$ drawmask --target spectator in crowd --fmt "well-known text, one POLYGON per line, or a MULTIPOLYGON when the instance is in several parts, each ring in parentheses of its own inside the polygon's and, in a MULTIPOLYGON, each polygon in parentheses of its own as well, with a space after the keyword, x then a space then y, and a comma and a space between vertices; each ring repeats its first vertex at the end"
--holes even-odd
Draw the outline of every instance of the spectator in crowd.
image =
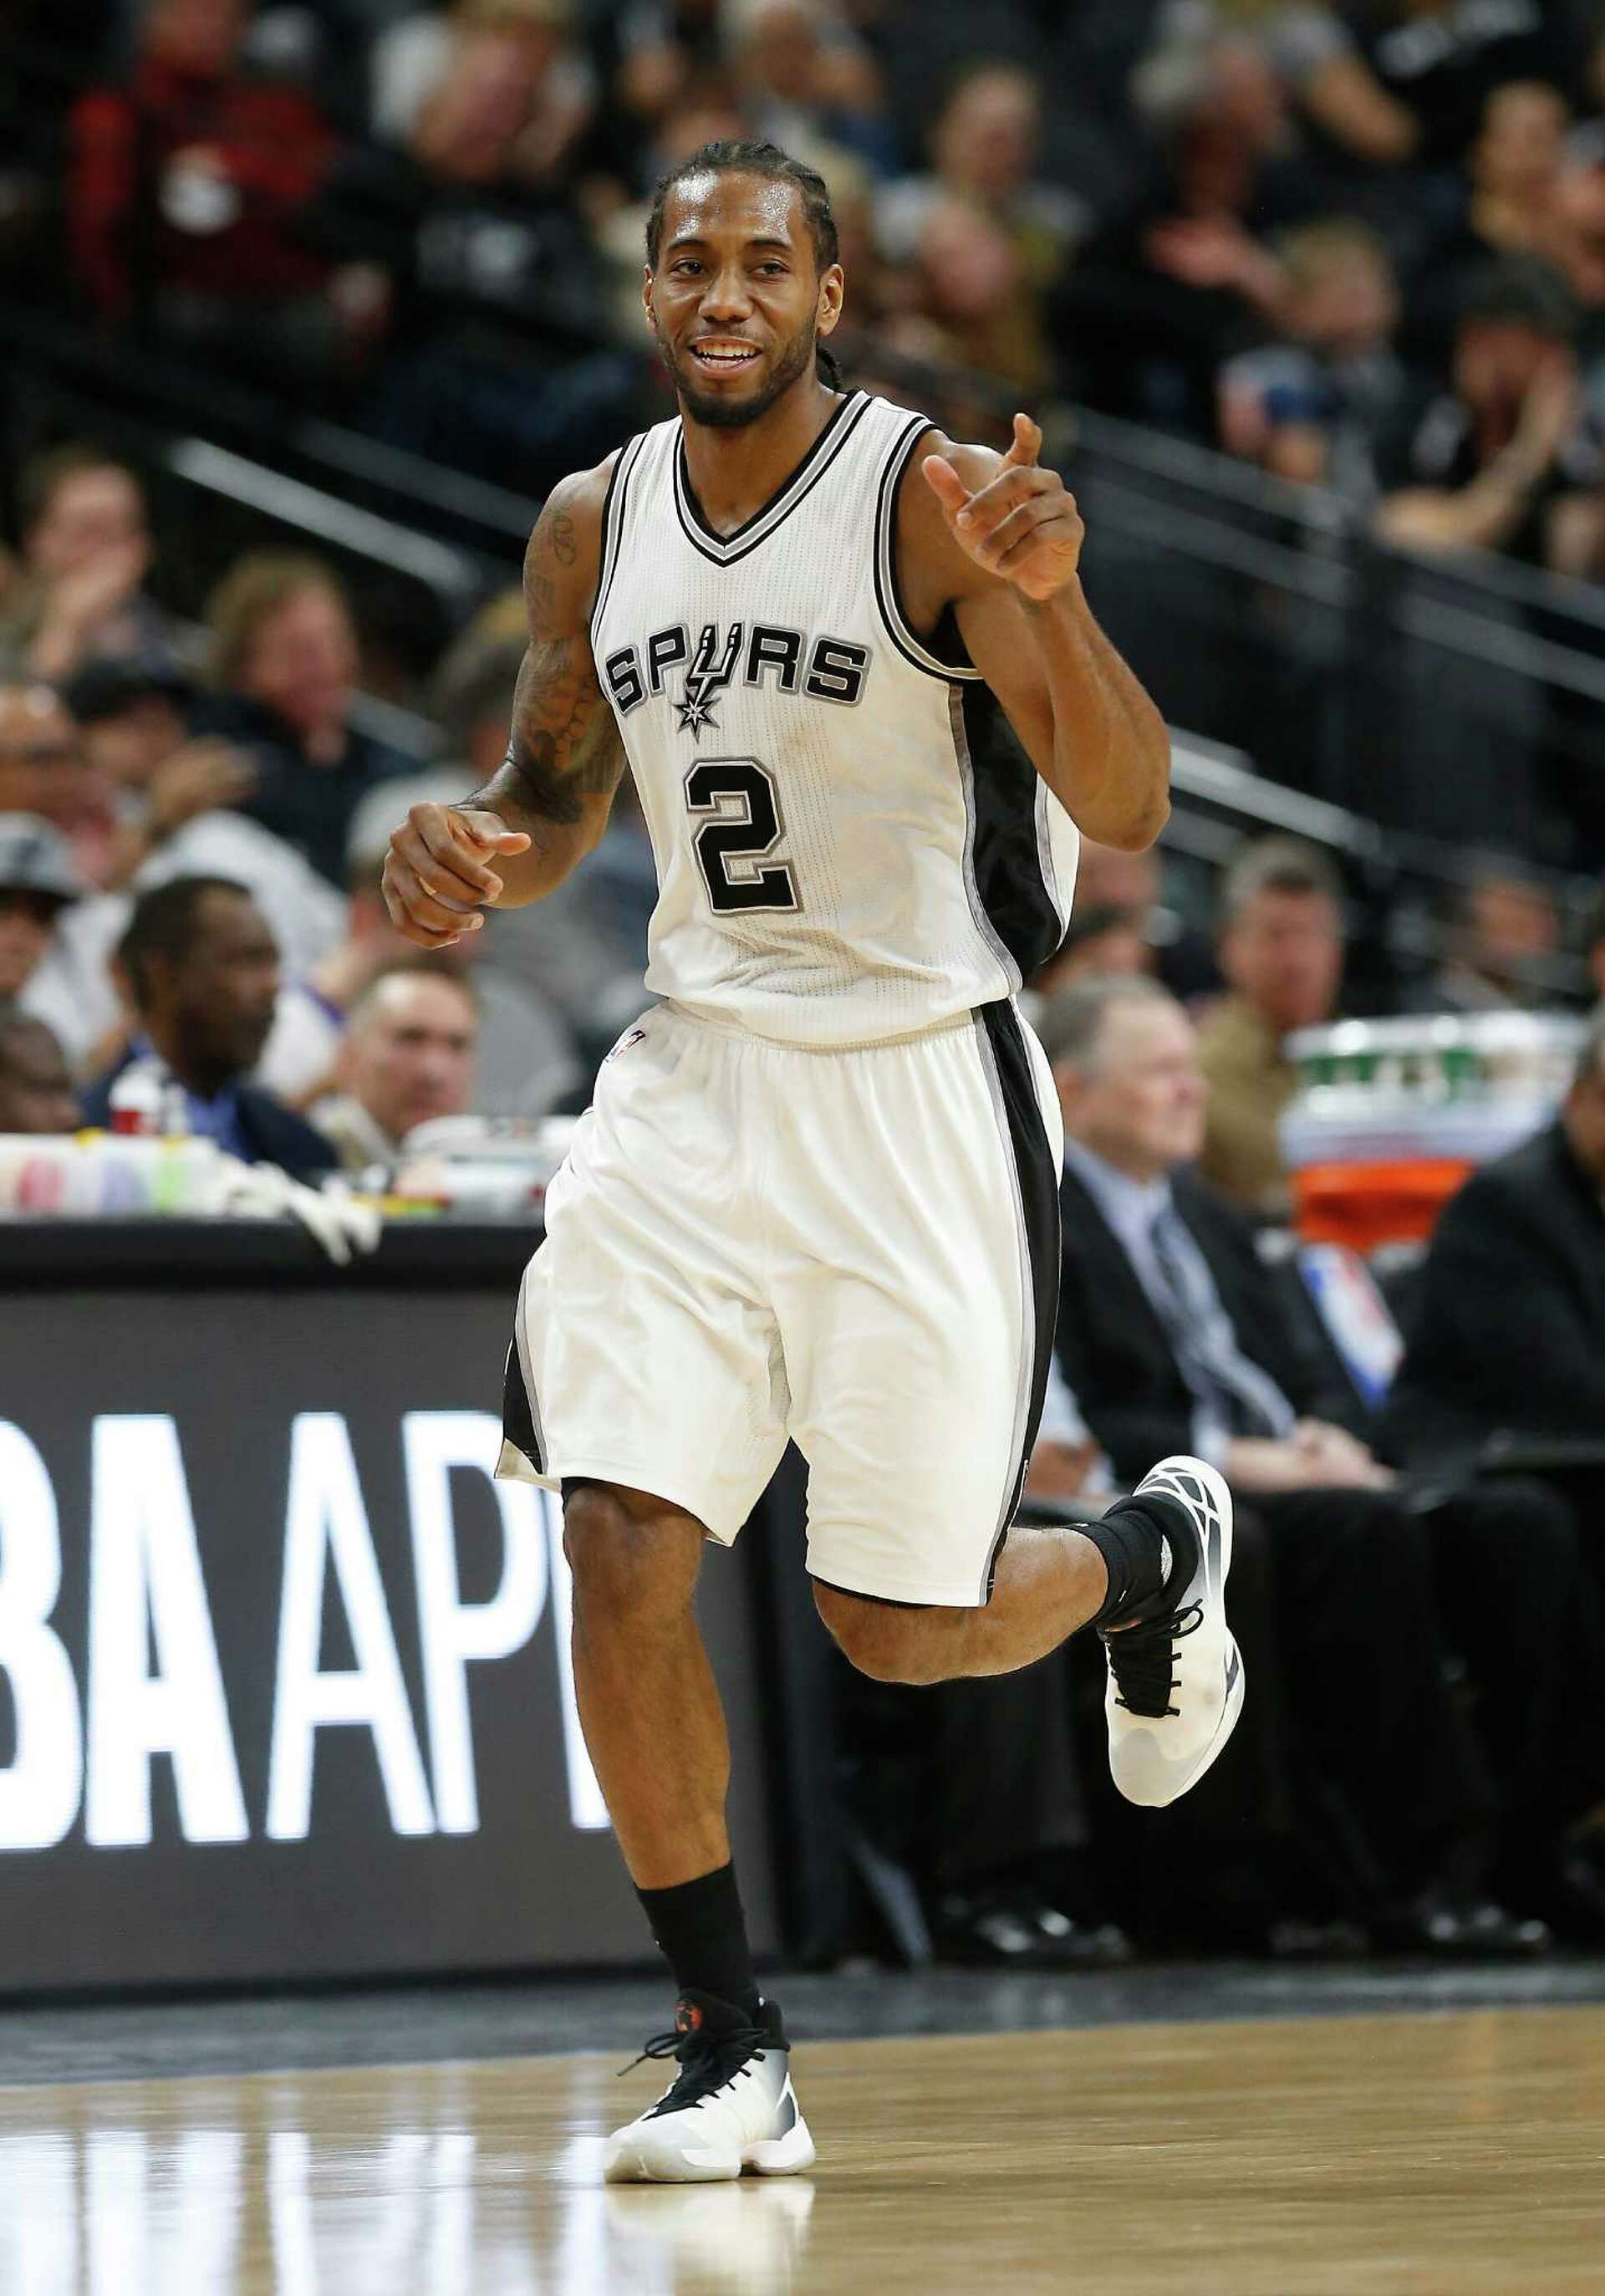
MULTIPOLYGON (((1540 0, 1505 0, 1492 8, 1479 0, 1388 0, 1361 23, 1360 52, 1382 95, 1407 124, 1394 128, 1395 148, 1378 156, 1414 159, 1426 168, 1445 168, 1461 161, 1475 140, 1491 92, 1510 81, 1553 80, 1563 86, 1572 56, 1556 11, 1540 0)), ((1373 105, 1373 115, 1385 139, 1387 114, 1373 105)))
POLYGON ((33 964, 22 998, 28 1010, 50 1025, 77 1069, 81 1067, 119 1022, 119 1003, 107 974, 107 957, 123 918, 118 905, 92 897, 94 872, 106 858, 100 791, 78 727, 60 694, 45 685, 0 685, 0 817, 36 816, 59 836, 73 882, 82 898, 60 907, 48 943, 33 964))
POLYGON ((915 258, 927 216, 945 201, 957 200, 985 215, 1006 235, 1025 292, 1036 299, 1051 285, 1088 227, 1091 217, 1075 196, 1041 175, 1038 168, 1042 131, 1041 98, 1037 84, 1024 68, 1003 61, 984 61, 958 75, 930 132, 929 171, 899 178, 885 188, 874 201, 874 227, 880 245, 890 262, 905 266, 915 258))
POLYGON ((487 54, 487 43, 509 44, 516 52, 516 79, 523 94, 516 145, 509 171, 528 184, 555 184, 587 125, 596 100, 596 79, 585 55, 571 38, 573 11, 566 0, 460 0, 446 12, 406 14, 379 38, 373 55, 373 123, 375 135, 385 143, 428 150, 438 138, 449 145, 456 131, 454 103, 441 98, 472 78, 473 65, 463 71, 465 58, 487 54))
POLYGON ((63 1054, 47 1025, 20 1010, 0 1006, 0 1135, 63 1135, 78 1130, 81 1119, 63 1054))
POLYGON ((279 987, 279 955, 269 925, 244 887, 225 878, 174 878, 140 897, 117 952, 141 1032, 127 1051, 84 1095, 86 1123, 107 1125, 115 1080, 134 1060, 152 1059, 183 1088, 189 1129, 244 1161, 273 1163, 298 1177, 311 1177, 335 1166, 335 1151, 301 1118, 248 1079, 267 1040, 279 987))
POLYGON ((468 1112, 473 1106, 479 1009, 469 973, 426 957, 379 972, 353 1004, 338 1057, 339 1092, 315 1104, 311 1118, 348 1170, 394 1162, 411 1131, 426 1121, 468 1112))
POLYGON ((1605 894, 1602 894, 1590 933, 1586 961, 1593 987, 1592 992, 1605 1007, 1605 894))
POLYGON ((1462 208, 1446 229, 1427 241, 1411 283, 1411 340, 1436 365, 1445 364, 1452 349, 1455 321, 1462 303, 1489 264, 1505 257, 1547 253, 1553 238, 1555 205, 1568 118, 1568 104, 1557 90, 1539 81, 1523 81, 1497 87, 1487 97, 1478 134, 1468 159, 1468 181, 1462 208))
POLYGON ((1150 45, 1136 68, 1132 93, 1139 110, 1151 118, 1162 118, 1181 105, 1223 47, 1249 48, 1274 75, 1284 94, 1340 151, 1363 162, 1390 166, 1409 160, 1420 139, 1417 124, 1408 111, 1387 92, 1355 45, 1340 12, 1314 0, 1165 0, 1155 19, 1150 45))
POLYGON ((578 210, 561 184, 538 180, 528 156, 543 84, 527 40, 504 26, 468 27, 448 49, 443 75, 421 108, 396 171, 384 184, 381 224, 366 226, 368 244, 383 255, 397 283, 393 349, 381 374, 367 422, 383 438, 411 451, 537 496, 571 467, 601 459, 632 427, 635 369, 620 352, 609 348, 601 265, 578 210))
POLYGON ((0 622, 0 675, 60 684, 86 660, 101 657, 131 658, 159 665, 169 658, 164 618, 143 589, 152 556, 143 489, 134 472, 94 445, 74 443, 39 455, 24 466, 16 487, 21 543, 21 576, 6 597, 0 622))
MULTIPOLYGON (((595 28, 597 45, 605 63, 612 102, 600 119, 602 163, 623 186, 640 193, 650 189, 639 166, 642 143, 655 140, 661 123, 714 89, 724 70, 721 0, 634 0, 635 4, 611 12, 595 28)), ((684 147, 694 151, 704 139, 699 136, 684 147)), ((739 125, 719 132, 739 135, 739 125)))
POLYGON ((1426 553, 1486 548, 1544 564, 1554 554, 1556 514, 1568 496, 1596 486, 1601 469, 1600 445, 1583 407, 1573 341, 1574 316, 1565 289, 1545 264, 1512 258, 1491 267, 1470 288, 1460 312, 1454 344, 1453 392, 1433 398, 1421 414, 1402 425, 1382 458, 1385 495, 1375 515, 1380 538, 1404 549, 1426 553))
POLYGON ((1342 889, 1332 869, 1315 850, 1290 839, 1270 838, 1247 847, 1230 867, 1224 885, 1219 958, 1228 993, 1207 1012, 1199 1034, 1198 1056, 1208 1086, 1208 1115, 1200 1168, 1208 1179, 1241 1209, 1257 1216, 1282 1217, 1287 1210, 1287 1183, 1278 1137, 1279 1120, 1297 1090, 1297 1072, 1284 1048, 1289 1033, 1331 1019, 1345 964, 1342 889))
POLYGON ((1309 224, 1286 235, 1278 249, 1287 283, 1280 340, 1241 354, 1224 365, 1220 384, 1221 438, 1226 448, 1284 479, 1329 487, 1368 508, 1380 492, 1376 466, 1378 445, 1397 420, 1408 389, 1404 367, 1392 347, 1399 298, 1387 247, 1375 233, 1363 224, 1340 218, 1309 224))
POLYGON ((1532 1009, 1552 999, 1559 971, 1560 917, 1549 890, 1513 857, 1492 857, 1479 865, 1457 893, 1447 931, 1444 961, 1413 1002, 1418 1011, 1470 1013, 1532 1009))
POLYGON ((79 899, 85 890, 63 838, 46 820, 28 813, 0 812, 0 1006, 22 997, 51 947, 62 913, 79 899))
POLYGON ((352 725, 351 713, 358 667, 357 640, 344 590, 332 568, 315 557, 263 552, 239 560, 208 603, 210 677, 217 693, 207 729, 220 734, 249 754, 257 780, 242 809, 301 854, 332 884, 341 883, 347 835, 354 811, 370 787, 409 767, 404 757, 352 725))
POLYGON ((109 888, 122 884, 195 818, 247 800, 257 780, 249 758, 232 745, 217 739, 190 740, 187 723, 194 690, 184 674, 162 665, 103 660, 91 662, 67 685, 62 696, 80 728, 88 761, 112 790, 120 834, 103 881, 109 888))
POLYGON ((1605 140, 1565 152, 1550 202, 1548 231, 1541 250, 1557 268, 1570 293, 1577 317, 1576 347, 1587 403, 1596 419, 1605 418, 1605 140))
POLYGON ((832 0, 725 0, 720 16, 733 88, 749 135, 828 166, 831 151, 846 153, 878 175, 888 172, 896 158, 896 146, 882 117, 880 78, 872 56, 832 0))
MULTIPOLYGON (((257 1078, 293 1105, 305 1106, 337 1088, 348 1020, 375 979, 405 963, 414 953, 395 931, 380 891, 380 874, 392 830, 414 802, 461 802, 487 776, 444 767, 416 779, 386 784, 372 792, 354 816, 348 847, 344 930, 303 969, 290 969, 257 1078)), ((568 1028, 556 1006, 528 983, 484 962, 489 932, 467 935, 452 949, 437 953, 433 964, 471 978, 476 1011, 477 1109, 485 1115, 530 1118, 548 1114, 577 1091, 584 1078, 568 1028)), ((509 686, 503 685, 498 698, 504 727, 509 686)))
POLYGON ((342 362, 357 281, 341 275, 308 232, 316 201, 329 181, 339 148, 332 127, 301 88, 256 82, 242 70, 241 52, 251 13, 249 0, 141 0, 133 65, 126 82, 86 94, 72 114, 69 206, 73 255, 81 286, 103 321, 150 324, 199 354, 237 361, 282 380, 302 370, 322 377, 342 362))
POLYGON ((243 749, 213 735, 191 736, 190 718, 206 707, 187 680, 122 664, 97 662, 74 678, 65 696, 79 722, 90 761, 112 787, 119 813, 119 845, 102 882, 113 889, 129 883, 136 892, 175 875, 224 875, 243 882, 268 919, 288 972, 304 974, 339 940, 345 915, 341 898, 294 848, 233 808, 249 801, 258 783, 256 768, 243 749))
POLYGON ((1164 159, 1145 194, 1085 245, 1055 299, 1061 353, 1072 387, 1110 410, 1212 439, 1215 434, 1216 378, 1224 360, 1282 316, 1287 282, 1269 240, 1273 233, 1306 217, 1311 194, 1286 164, 1286 106, 1274 77, 1253 50, 1233 45, 1210 51, 1204 68, 1156 126, 1163 140, 1164 159))
POLYGON ((1025 272, 1020 249, 1003 226, 970 201, 943 196, 931 202, 921 215, 908 276, 914 298, 913 310, 899 320, 893 337, 896 344, 1003 381, 1023 394, 1040 392, 1051 379, 1050 354, 1044 336, 1039 301, 1025 272), (911 335, 908 322, 912 316, 925 322, 922 335, 911 335))
POLYGON ((1598 1447, 1600 1457, 1591 1474, 1593 1500, 1587 1519, 1598 1561, 1605 1566, 1605 1545, 1597 1537, 1605 1488, 1605 1007, 1591 1021, 1571 1087, 1554 1122, 1529 1142, 1478 1170, 1445 1209, 1435 1232, 1406 1321, 1406 1351, 1390 1396, 1387 1423, 1398 1455, 1423 1460, 1477 1452, 1495 1430, 1543 1440, 1559 1438, 1598 1447))
MULTIPOLYGON (((1411 1916, 1427 1944, 1437 1915, 1450 1909, 1442 1833, 1455 1725, 1443 1675, 1445 1645, 1459 1649, 1477 1690, 1479 1752, 1496 1787, 1495 1849, 1502 1883, 1550 1906, 1568 1829, 1593 1807, 1605 1785, 1605 1727, 1597 1712, 1601 1621, 1568 1509, 1541 1486, 1516 1480, 1404 1494, 1370 1446, 1373 1430, 1351 1383, 1318 1384, 1314 1355, 1236 1213, 1186 1172, 1202 1141, 1205 1088, 1191 1023, 1158 984, 1136 978, 1085 982, 1060 997, 1043 1023, 1066 1121, 1064 1255, 1058 1353, 1067 1378, 1118 1478, 1134 1478, 1157 1452, 1194 1451, 1223 1467, 1270 1570, 1283 1684, 1311 1756, 1347 1796, 1383 1872, 1426 1884, 1431 1910, 1411 1916), (1369 1684, 1363 1716, 1339 1692, 1358 1669, 1369 1684)), ((1472 1933, 1515 1944, 1510 1923, 1487 1906, 1468 1915, 1472 1933)), ((1592 1906, 1568 1906, 1605 1936, 1605 1889, 1592 1906)))
POLYGON ((1154 955, 1144 937, 1141 922, 1123 907, 1110 904, 1085 904, 1078 898, 1059 949, 1033 986, 1040 996, 1050 994, 1084 976, 1142 972, 1151 970, 1154 955))

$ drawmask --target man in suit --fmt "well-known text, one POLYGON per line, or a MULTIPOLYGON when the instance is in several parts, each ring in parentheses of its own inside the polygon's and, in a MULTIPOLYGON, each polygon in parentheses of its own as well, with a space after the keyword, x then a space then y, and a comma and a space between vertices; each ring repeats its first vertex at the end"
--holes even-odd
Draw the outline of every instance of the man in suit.
POLYGON ((1566 1829, 1605 1792, 1605 1735, 1588 1710, 1600 1649, 1570 1515, 1542 1486, 1407 1488, 1372 1453, 1358 1394, 1326 1382, 1238 1212, 1187 1172, 1203 1137, 1206 1093, 1192 1026, 1177 1003, 1146 977, 1085 981, 1055 999, 1041 1022, 1065 1115, 1064 1236, 1059 1352, 1064 1373, 1118 1478, 1132 1476, 1154 1449, 1189 1448, 1223 1467, 1240 1502, 1245 1559, 1268 1579, 1271 1647, 1261 1679, 1281 1680, 1300 1792, 1336 1785, 1383 1879, 1377 1908, 1384 1932, 1399 1933, 1398 1895, 1416 1895, 1403 1928, 1429 1944, 1435 1922, 1480 1927, 1489 1943, 1514 1941, 1491 1906, 1457 1906, 1448 1884, 1454 1857, 1478 1826, 1478 1792, 1445 1678, 1451 1642, 1467 1663, 1477 1691, 1478 1749, 1494 1800, 1491 1847, 1503 1888, 1585 1925, 1597 1916, 1559 1884, 1566 1829), (1351 1698, 1356 1678, 1368 1685, 1361 1711, 1351 1698))
MULTIPOLYGON (((1445 1209, 1434 1234, 1407 1321, 1407 1349, 1389 1399, 1385 1431, 1401 1456, 1430 1459, 1476 1452, 1494 1430, 1535 1439, 1583 1439, 1605 1444, 1605 1006, 1591 1022, 1569 1092, 1554 1123, 1527 1143, 1477 1171, 1445 1209)), ((1596 1472, 1605 1496, 1604 1467, 1596 1472)))
POLYGON ((114 1082, 134 1061, 154 1059, 183 1090, 188 1128, 245 1162, 274 1164, 299 1179, 334 1168, 338 1160, 331 1144, 297 1113, 245 1080, 259 1058, 273 1021, 279 985, 278 950, 271 929, 245 887, 227 878, 196 875, 172 879, 140 897, 117 952, 142 1031, 124 1056, 85 1093, 85 1123, 108 1126, 114 1082))

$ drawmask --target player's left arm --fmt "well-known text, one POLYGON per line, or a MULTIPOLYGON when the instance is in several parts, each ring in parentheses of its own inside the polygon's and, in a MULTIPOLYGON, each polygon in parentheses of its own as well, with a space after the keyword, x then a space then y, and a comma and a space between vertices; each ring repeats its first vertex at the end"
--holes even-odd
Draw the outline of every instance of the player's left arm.
POLYGON ((1040 429, 1019 414, 1007 455, 933 436, 921 461, 925 483, 910 482, 900 505, 900 567, 915 578, 905 585, 936 610, 951 603, 971 660, 994 692, 1041 775, 1087 837, 1123 849, 1140 850, 1154 842, 1169 815, 1170 744, 1166 724, 1146 692, 1098 626, 1085 598, 1078 570, 1084 529, 1075 503, 1058 474, 1040 466, 1040 429))

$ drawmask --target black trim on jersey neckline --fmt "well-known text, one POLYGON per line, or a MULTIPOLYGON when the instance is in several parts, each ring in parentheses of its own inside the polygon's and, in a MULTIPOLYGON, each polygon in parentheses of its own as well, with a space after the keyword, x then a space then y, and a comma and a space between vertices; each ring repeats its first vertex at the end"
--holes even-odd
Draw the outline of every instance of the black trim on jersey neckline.
MULTIPOLYGON (((917 636, 907 617, 897 574, 896 544, 896 511, 901 482, 919 439, 936 428, 928 418, 916 414, 896 439, 882 472, 877 500, 872 563, 875 594, 883 624, 896 648, 913 668, 948 683, 980 681, 981 674, 967 658, 962 662, 946 661, 917 636)), ((953 636, 962 649, 955 624, 953 636)))
POLYGON ((675 445, 673 461, 674 495, 677 516, 684 534, 702 556, 717 565, 730 565, 750 554, 779 527, 823 476, 869 407, 869 396, 856 390, 844 396, 793 471, 766 503, 729 536, 719 537, 707 521, 691 483, 682 426, 675 445))
POLYGON ((618 566, 629 477, 644 442, 644 434, 637 434, 619 450, 608 482, 602 512, 602 549, 596 596, 587 625, 588 634, 594 642, 618 566))
POLYGON ((1061 1251, 1060 1174, 1043 1116, 1029 1047, 1013 999, 1003 999, 975 1010, 989 1057, 1013 1160, 1026 1257, 1032 1359, 1025 1424, 1000 1522, 987 1560, 982 1587, 982 1601, 990 1600, 997 1562, 1019 1507, 1044 1405, 1049 1366, 1055 1342, 1061 1251))

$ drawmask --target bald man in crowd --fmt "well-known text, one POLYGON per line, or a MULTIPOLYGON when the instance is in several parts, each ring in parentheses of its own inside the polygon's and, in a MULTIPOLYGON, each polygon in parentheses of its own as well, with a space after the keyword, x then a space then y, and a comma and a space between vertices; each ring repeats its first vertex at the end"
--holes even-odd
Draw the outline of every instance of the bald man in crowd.
POLYGON ((380 973, 353 1005, 338 1065, 342 1091, 314 1107, 312 1119, 350 1170, 395 1161, 408 1135, 419 1125, 438 1118, 468 1112, 473 1108, 479 1016, 474 993, 459 969, 424 958, 380 973))

